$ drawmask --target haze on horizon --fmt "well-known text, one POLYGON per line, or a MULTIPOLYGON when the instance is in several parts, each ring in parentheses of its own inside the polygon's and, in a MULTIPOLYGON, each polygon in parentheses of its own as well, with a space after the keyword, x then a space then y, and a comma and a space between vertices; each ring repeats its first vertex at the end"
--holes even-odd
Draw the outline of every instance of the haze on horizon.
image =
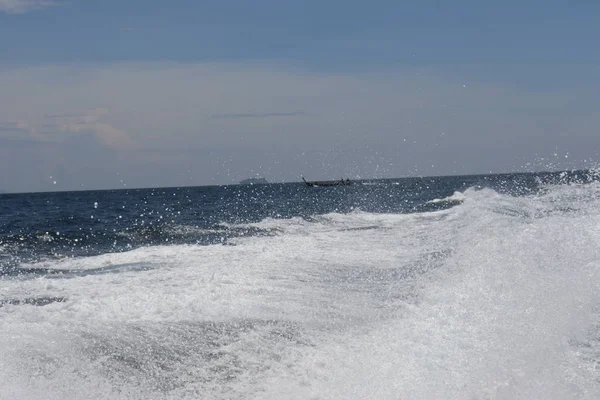
POLYGON ((301 174, 311 179, 381 178, 583 168, 597 166, 600 143, 600 54, 596 51, 600 30, 600 3, 588 1, 509 1, 492 3, 469 0, 453 3, 430 0, 405 2, 309 1, 292 3, 272 0, 243 1, 180 1, 175 4, 160 1, 0 0, 0 190, 14 192, 230 184, 249 177, 264 176, 271 182, 299 181, 301 174))

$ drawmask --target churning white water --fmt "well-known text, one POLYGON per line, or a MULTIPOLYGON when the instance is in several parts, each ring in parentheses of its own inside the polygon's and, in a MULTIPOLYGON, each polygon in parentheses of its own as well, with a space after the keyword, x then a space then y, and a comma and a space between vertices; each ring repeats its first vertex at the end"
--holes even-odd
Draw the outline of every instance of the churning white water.
POLYGON ((0 399, 164 399, 600 399, 600 184, 547 186, 541 194, 516 198, 487 189, 466 191, 446 200, 459 204, 444 211, 410 214, 373 214, 357 210, 348 214, 326 214, 309 219, 267 219, 252 225, 270 234, 237 238, 224 245, 153 246, 122 253, 44 262, 22 267, 51 269, 54 273, 7 279, 0 281, 0 399))

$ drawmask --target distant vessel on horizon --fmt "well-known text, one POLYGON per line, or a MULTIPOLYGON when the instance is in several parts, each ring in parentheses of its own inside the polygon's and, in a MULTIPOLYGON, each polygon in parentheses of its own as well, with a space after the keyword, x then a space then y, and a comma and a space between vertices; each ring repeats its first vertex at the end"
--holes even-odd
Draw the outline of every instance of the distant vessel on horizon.
POLYGON ((251 178, 245 179, 239 182, 240 185, 247 185, 262 184, 266 184, 270 183, 264 178, 260 177, 256 178, 251 178))
POLYGON ((312 187, 321 187, 342 186, 348 186, 353 184, 353 182, 349 180, 351 179, 345 179, 347 180, 342 179, 339 181, 307 181, 303 176, 302 179, 307 186, 312 187))

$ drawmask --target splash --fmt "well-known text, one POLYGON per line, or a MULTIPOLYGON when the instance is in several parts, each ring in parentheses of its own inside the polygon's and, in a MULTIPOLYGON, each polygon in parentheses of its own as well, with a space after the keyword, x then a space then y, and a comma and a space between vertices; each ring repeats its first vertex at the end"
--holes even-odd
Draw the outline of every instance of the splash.
POLYGON ((590 399, 599 398, 600 324, 600 184, 593 182, 545 183, 537 192, 515 197, 490 189, 468 189, 449 197, 462 200, 454 207, 427 213, 395 214, 357 211, 280 219, 268 218, 256 223, 226 225, 227 230, 270 232, 266 235, 236 235, 225 244, 149 246, 127 252, 31 263, 21 267, 57 271, 53 274, 3 281, 0 341, 0 398, 81 398, 81 392, 93 398, 151 398, 428 399, 529 399, 533 398, 590 399))

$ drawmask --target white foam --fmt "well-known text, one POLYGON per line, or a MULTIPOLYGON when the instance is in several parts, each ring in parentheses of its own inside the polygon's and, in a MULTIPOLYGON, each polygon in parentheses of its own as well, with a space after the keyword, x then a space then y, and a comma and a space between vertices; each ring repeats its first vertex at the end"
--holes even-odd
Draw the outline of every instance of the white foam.
POLYGON ((309 379, 304 381, 275 375, 269 386, 273 388, 264 398, 366 399, 371 398, 452 399, 481 398, 509 399, 556 398, 599 398, 598 367, 600 352, 597 345, 594 353, 587 350, 598 340, 600 272, 599 202, 597 197, 585 212, 553 213, 557 209, 562 209, 574 199, 573 191, 597 192, 597 188, 559 187, 544 196, 525 199, 512 199, 489 191, 467 192, 468 205, 457 210, 462 218, 471 220, 457 233, 454 251, 419 294, 419 303, 407 308, 402 318, 387 320, 364 334, 353 333, 345 340, 338 339, 305 356, 297 374, 309 379), (518 214, 505 214, 507 202, 517 209, 522 200, 528 206, 518 214), (528 213, 533 210, 546 212, 528 213))
POLYGON ((465 197, 463 193, 456 191, 454 194, 445 198, 438 199, 438 198, 431 200, 426 203, 430 204, 443 203, 443 202, 452 203, 459 203, 465 200, 465 197))
POLYGON ((322 215, 310 221, 299 218, 282 220, 268 219, 250 226, 274 231, 277 235, 236 238, 231 245, 150 247, 127 252, 43 264, 44 268, 86 272, 59 279, 46 278, 3 281, 2 298, 17 299, 41 297, 67 299, 42 306, 7 304, 0 308, 0 397, 21 398, 81 398, 80 393, 97 398, 168 398, 426 399, 433 398, 466 399, 599 398, 597 338, 600 273, 600 191, 599 185, 551 185, 540 195, 515 198, 487 190, 466 190, 461 205, 435 213, 396 215, 361 212, 322 215), (144 269, 126 267, 143 264, 144 269))

